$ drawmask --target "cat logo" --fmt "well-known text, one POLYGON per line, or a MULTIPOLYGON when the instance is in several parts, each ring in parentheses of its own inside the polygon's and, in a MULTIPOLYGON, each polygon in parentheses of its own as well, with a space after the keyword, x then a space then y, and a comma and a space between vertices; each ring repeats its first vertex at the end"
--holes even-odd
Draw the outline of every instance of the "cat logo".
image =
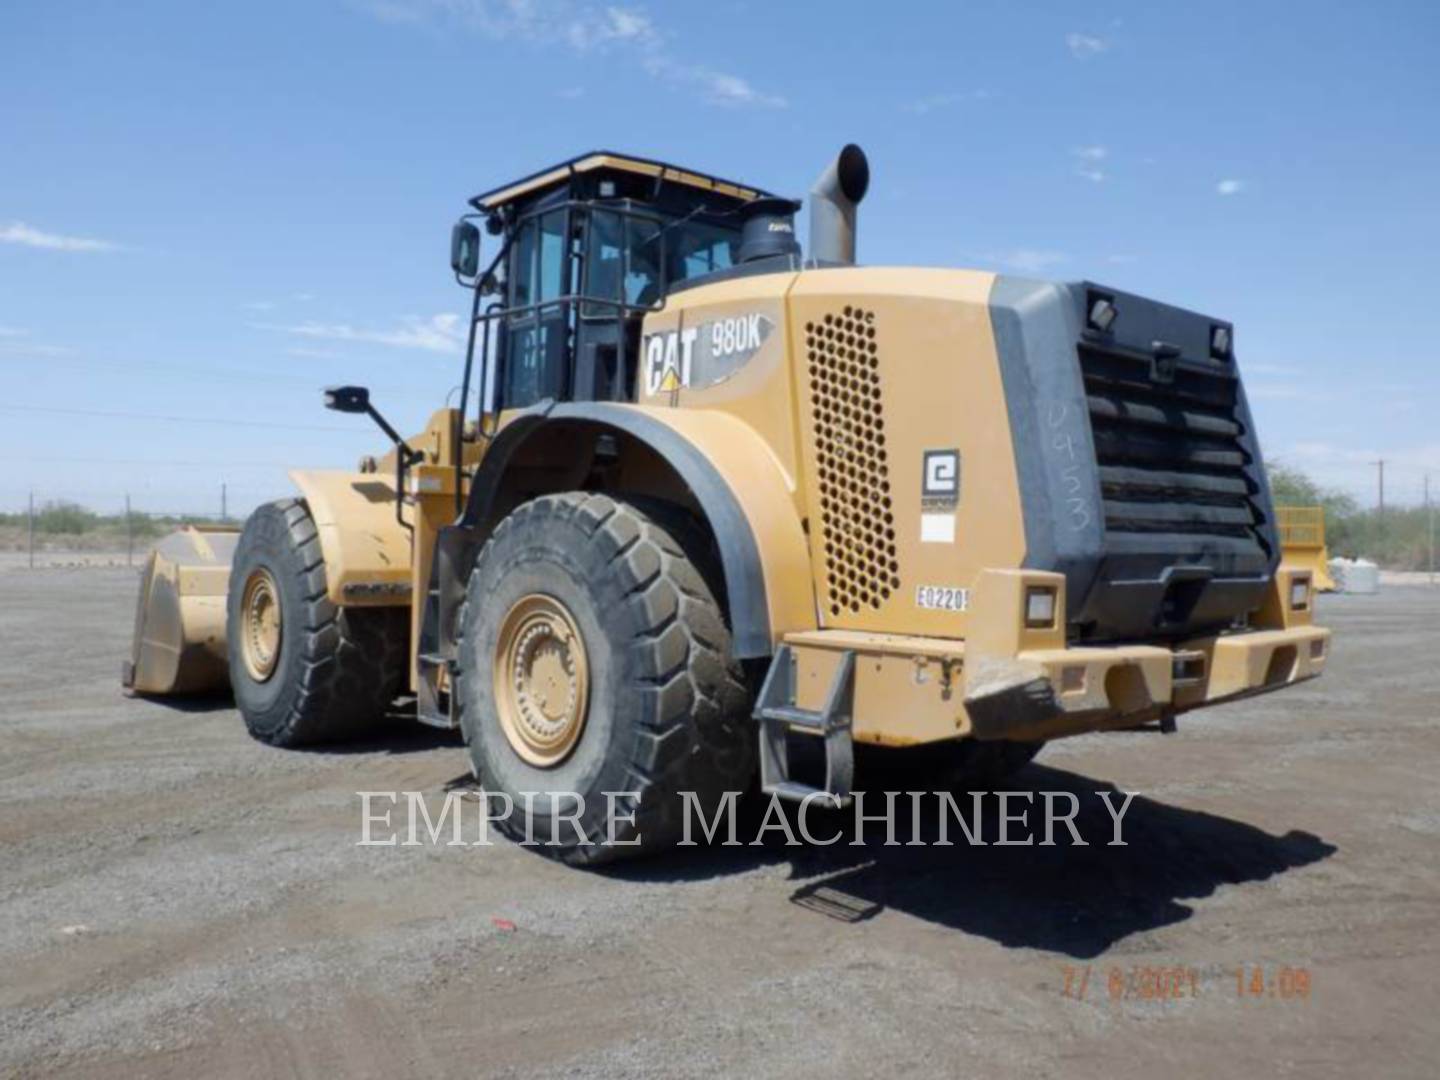
POLYGON ((643 349, 646 394, 651 395, 674 392, 686 387, 702 388, 724 381, 751 360, 769 337, 775 323, 759 312, 732 317, 717 319, 692 327, 656 333, 646 337, 643 349))
POLYGON ((655 334, 646 339, 645 354, 646 392, 651 395, 674 391, 690 384, 694 353, 694 346, 700 332, 698 327, 655 334))

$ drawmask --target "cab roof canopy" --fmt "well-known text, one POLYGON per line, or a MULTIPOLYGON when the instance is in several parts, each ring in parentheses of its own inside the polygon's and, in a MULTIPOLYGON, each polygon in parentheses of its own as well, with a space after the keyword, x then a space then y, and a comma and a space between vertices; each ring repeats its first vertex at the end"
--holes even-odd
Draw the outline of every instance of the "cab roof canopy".
POLYGON ((522 198, 531 198, 554 190, 578 175, 610 171, 633 176, 654 178, 662 184, 678 184, 742 201, 771 196, 769 192, 650 159, 601 150, 585 154, 474 197, 469 201, 477 210, 491 211, 522 198))

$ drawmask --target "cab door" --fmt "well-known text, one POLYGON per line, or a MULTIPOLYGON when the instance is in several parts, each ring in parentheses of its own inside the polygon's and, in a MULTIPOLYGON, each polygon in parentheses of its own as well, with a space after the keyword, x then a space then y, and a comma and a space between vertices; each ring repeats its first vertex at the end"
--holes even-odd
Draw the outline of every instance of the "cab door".
POLYGON ((570 322, 566 286, 571 274, 569 246, 566 241, 568 211, 560 209, 532 215, 520 224, 510 253, 508 280, 508 309, 503 330, 504 353, 498 400, 501 409, 523 408, 545 398, 564 400, 569 391, 570 322))

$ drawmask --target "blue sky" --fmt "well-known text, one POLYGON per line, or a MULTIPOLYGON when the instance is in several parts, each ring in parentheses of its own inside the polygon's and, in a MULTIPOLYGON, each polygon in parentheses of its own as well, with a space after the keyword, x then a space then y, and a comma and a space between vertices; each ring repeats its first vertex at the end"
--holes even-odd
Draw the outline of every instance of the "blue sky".
POLYGON ((1373 499, 1375 458, 1387 457, 1387 499, 1417 501, 1427 467, 1440 491, 1440 344, 1433 267, 1440 241, 1440 7, 1427 3, 851 3, 591 3, 584 0, 294 0, 288 3, 9 3, 0 17, 0 508, 23 506, 28 490, 114 509, 127 491, 144 510, 215 510, 225 482, 234 512, 288 492, 285 465, 346 466, 379 444, 367 422, 321 410, 320 386, 363 381, 402 428, 417 428, 459 378, 464 295, 447 272, 448 227, 473 192, 599 146, 656 156, 798 196, 843 142, 859 141, 872 158, 873 188, 861 212, 860 255, 864 263, 973 266, 1043 277, 1097 280, 1231 319, 1267 454, 1373 499))

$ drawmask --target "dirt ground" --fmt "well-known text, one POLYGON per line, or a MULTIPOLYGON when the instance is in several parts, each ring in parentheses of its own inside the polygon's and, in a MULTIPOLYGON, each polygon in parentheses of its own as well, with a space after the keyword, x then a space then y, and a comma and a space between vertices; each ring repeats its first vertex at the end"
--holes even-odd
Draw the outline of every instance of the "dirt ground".
POLYGON ((122 568, 0 569, 0 1073, 100 1076, 544 1075, 597 1076, 962 1074, 984 1076, 1435 1076, 1440 1065, 1440 784, 1440 590, 1395 586, 1374 597, 1324 597, 1320 615, 1339 635, 1328 675, 1291 692, 1182 719, 1178 733, 1086 737, 1052 745, 1008 787, 1079 793, 1087 847, 883 847, 878 833, 866 847, 695 849, 607 873, 571 871, 520 847, 359 847, 360 790, 420 790, 439 798, 469 780, 463 747, 451 737, 406 725, 384 742, 342 752, 282 752, 251 742, 228 701, 173 705, 122 698, 117 678, 131 626, 135 574, 122 568), (1125 820, 1126 847, 1104 846, 1111 826, 1095 790, 1138 791, 1125 820), (1150 974, 1179 968, 1182 997, 1147 1000, 1150 974), (1259 994, 1239 994, 1236 970, 1260 965, 1259 994))

